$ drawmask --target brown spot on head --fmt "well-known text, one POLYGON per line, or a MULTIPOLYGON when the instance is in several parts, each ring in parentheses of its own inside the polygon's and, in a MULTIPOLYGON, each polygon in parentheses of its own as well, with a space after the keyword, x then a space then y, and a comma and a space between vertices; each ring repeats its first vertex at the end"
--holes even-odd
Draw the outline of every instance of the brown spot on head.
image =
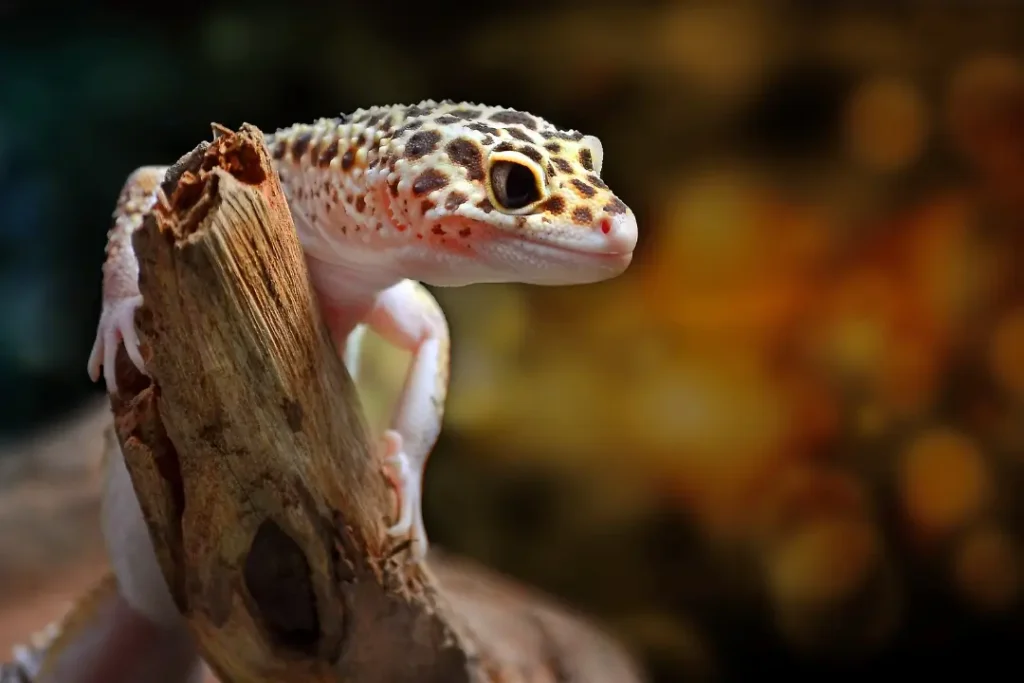
POLYGON ((432 229, 432 233, 436 235, 444 235, 445 233, 444 229, 439 225, 435 225, 432 229))
POLYGON ((499 136, 500 132, 495 128, 481 122, 475 122, 467 125, 466 128, 474 131, 493 136, 499 136))
POLYGON ((413 193, 417 196, 421 196, 440 189, 446 186, 449 181, 448 177, 444 173, 437 169, 428 169, 417 176, 413 182, 412 189, 413 193))
POLYGON ((500 123, 507 124, 516 124, 521 125, 528 129, 533 130, 537 130, 537 122, 533 117, 525 113, 513 110, 499 111, 490 117, 490 120, 500 123))
POLYGON ((557 142, 552 141, 545 144, 545 149, 553 153, 559 153, 561 150, 561 145, 557 142))
POLYGON ((419 120, 409 121, 399 128, 395 130, 394 137, 400 137, 409 131, 416 130, 422 126, 423 121, 419 120))
POLYGON ((291 150, 293 159, 297 161, 301 158, 308 148, 312 135, 308 130, 297 135, 292 142, 291 150))
POLYGON ((552 163, 549 161, 547 165, 547 170, 548 176, 554 176, 556 175, 556 171, 552 163))
POLYGON ((578 178, 573 178, 570 182, 581 197, 586 198, 593 197, 596 193, 595 189, 578 178))
POLYGON ((364 211, 366 207, 366 202, 364 196, 361 195, 356 198, 356 200, 354 203, 355 210, 360 213, 364 211))
POLYGON ((421 201, 421 211, 424 215, 430 210, 436 207, 436 203, 428 199, 421 201))
POLYGON ((544 160, 542 155, 535 147, 524 145, 519 147, 517 151, 521 153, 537 163, 541 163, 544 160))
POLYGON ((479 117, 480 113, 479 111, 467 109, 457 109, 450 112, 450 115, 459 119, 466 120, 471 120, 479 117))
POLYGON ((564 173, 571 174, 573 171, 571 164, 563 158, 559 157, 553 157, 552 161, 558 170, 564 173))
POLYGON ((331 142, 321 154, 318 161, 318 165, 322 167, 326 167, 330 165, 331 161, 338 155, 338 139, 334 138, 331 142))
POLYGON ((488 146, 492 144, 493 142, 493 138, 489 135, 484 135, 481 139, 481 144, 488 146))
POLYGON ((327 140, 321 139, 314 144, 310 147, 308 156, 310 163, 315 164, 317 163, 321 151, 325 145, 326 141, 327 140))
POLYGON ((578 207, 572 211, 572 219, 575 223, 582 224, 590 224, 593 219, 592 213, 590 209, 586 207, 578 207))
POLYGON ((565 209, 566 204, 564 199, 558 195, 554 195, 538 206, 539 209, 547 213, 554 215, 560 215, 565 209))
POLYGON ((393 197, 398 197, 398 186, 399 180, 395 179, 388 183, 389 191, 393 197))
POLYGON ((618 198, 614 198, 603 207, 608 214, 615 215, 627 213, 627 205, 618 198))
POLYGON ((456 209, 468 199, 467 195, 457 190, 453 190, 447 197, 444 204, 444 208, 449 211, 453 211, 456 209))
POLYGON ((586 148, 581 148, 579 152, 579 160, 584 169, 588 171, 593 171, 594 169, 592 153, 590 149, 586 148))
POLYGON ((494 152, 511 151, 515 150, 515 145, 508 141, 504 141, 495 146, 494 148, 494 152))
POLYGON ((494 207, 492 203, 489 198, 485 197, 476 203, 476 207, 480 209, 485 213, 489 213, 493 211, 494 207))
POLYGON ((287 144, 283 139, 277 138, 272 150, 272 156, 275 160, 279 160, 283 158, 285 153, 287 150, 287 144))
POLYGON ((458 233, 460 237, 467 238, 471 235, 471 229, 468 227, 466 227, 461 229, 458 233))
POLYGON ((354 163, 354 151, 350 148, 345 151, 342 157, 341 162, 341 168, 346 171, 352 167, 354 163))
POLYGON ((454 116, 448 115, 443 115, 435 119, 436 123, 443 125, 448 125, 456 123, 460 121, 460 119, 454 116))
POLYGON ((511 126, 505 129, 513 137, 521 141, 528 142, 533 142, 532 137, 523 129, 518 126, 511 126))
POLYGON ((424 107, 417 105, 407 107, 406 112, 407 117, 421 116, 427 114, 430 110, 424 107))
POLYGON ((603 189, 609 189, 607 185, 595 174, 588 174, 587 178, 589 182, 598 188, 603 189))
POLYGON ((405 157, 412 159, 418 159, 434 151, 441 139, 440 133, 434 130, 426 130, 418 132, 411 136, 405 147, 405 157))
POLYGON ((452 162, 466 169, 469 179, 476 181, 483 180, 484 176, 483 165, 483 155, 477 144, 467 138, 458 138, 448 143, 445 149, 452 162))

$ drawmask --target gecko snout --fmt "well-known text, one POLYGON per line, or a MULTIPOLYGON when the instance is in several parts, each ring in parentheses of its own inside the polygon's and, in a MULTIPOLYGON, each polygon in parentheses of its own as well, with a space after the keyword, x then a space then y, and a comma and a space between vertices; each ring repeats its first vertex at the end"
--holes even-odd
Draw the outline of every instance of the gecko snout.
POLYGON ((599 229, 605 237, 605 251, 610 254, 631 254, 636 246, 638 231, 637 221, 632 211, 627 209, 625 212, 612 215, 606 215, 599 224, 599 229))

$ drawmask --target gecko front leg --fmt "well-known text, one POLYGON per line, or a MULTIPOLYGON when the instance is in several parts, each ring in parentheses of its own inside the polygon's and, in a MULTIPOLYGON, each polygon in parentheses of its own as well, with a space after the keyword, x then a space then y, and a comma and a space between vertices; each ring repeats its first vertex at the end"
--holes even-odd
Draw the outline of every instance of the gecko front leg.
POLYGON ((119 343, 123 340, 128 356, 139 371, 146 373, 134 324, 134 314, 143 301, 138 284, 138 263, 132 245, 132 235, 141 224, 145 214, 153 205, 159 185, 163 180, 167 166, 148 166, 139 168, 129 176, 120 194, 114 214, 114 223, 108 234, 106 257, 103 265, 102 308, 96 336, 87 365, 88 373, 93 381, 98 380, 102 369, 108 393, 116 394, 118 390, 115 374, 115 359, 119 343))
MULTIPOLYGON (((387 532, 393 537, 408 537, 412 544, 412 559, 419 562, 426 556, 428 541, 422 518, 422 482, 427 459, 440 433, 448 384, 450 343, 447 322, 438 303, 424 286, 412 280, 404 280, 378 294, 364 321, 365 325, 390 343, 412 353, 412 362, 388 429, 382 437, 384 460, 399 501, 399 518, 387 532)), ((357 355, 346 349, 346 363, 353 371, 357 363, 357 355)), ((362 336, 358 327, 346 342, 349 347, 362 336)))

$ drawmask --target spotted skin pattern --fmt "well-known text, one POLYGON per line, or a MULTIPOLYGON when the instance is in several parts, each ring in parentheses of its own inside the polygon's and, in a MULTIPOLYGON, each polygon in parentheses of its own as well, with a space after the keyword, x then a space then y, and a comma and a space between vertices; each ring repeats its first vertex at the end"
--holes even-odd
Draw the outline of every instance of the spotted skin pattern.
MULTIPOLYGON (((429 100, 415 104, 360 109, 351 114, 288 127, 265 138, 288 202, 323 316, 353 378, 358 380, 360 342, 367 328, 413 355, 406 380, 387 430, 381 437, 381 455, 398 500, 398 515, 388 534, 410 540, 410 560, 422 561, 429 547, 421 513, 422 476, 443 420, 449 369, 449 335, 444 313, 427 288, 499 282, 551 285, 583 284, 616 277, 629 266, 638 235, 635 216, 602 179, 603 147, 596 137, 558 127, 532 114, 502 107, 429 100)), ((145 372, 134 328, 134 313, 141 301, 131 235, 158 197, 157 186, 167 167, 147 165, 133 173, 122 192, 108 240, 103 285, 103 309, 88 369, 94 381, 103 376, 110 393, 118 391, 112 368, 116 350, 122 340, 136 367, 145 372)), ((120 538, 118 547, 128 554, 133 544, 151 547, 128 503, 106 515, 105 535, 120 538)), ((152 620, 159 621, 151 586, 126 567, 118 575, 125 601, 152 620)), ((129 484, 110 482, 105 496, 119 500, 109 489, 129 484)))
POLYGON ((308 224, 299 233, 309 254, 328 262, 340 251, 360 254, 360 264, 386 280, 399 276, 438 286, 488 281, 519 281, 544 285, 603 279, 620 273, 636 241, 635 218, 600 178, 603 150, 598 138, 560 129, 533 115, 508 109, 460 103, 427 101, 413 106, 379 107, 358 111, 347 117, 321 120, 279 131, 268 140, 293 212, 302 214, 308 224), (537 202, 509 211, 496 199, 488 165, 503 158, 531 169, 542 189, 537 202), (525 255, 516 253, 522 244, 537 246, 525 255), (581 264, 580 253, 592 257, 581 264))

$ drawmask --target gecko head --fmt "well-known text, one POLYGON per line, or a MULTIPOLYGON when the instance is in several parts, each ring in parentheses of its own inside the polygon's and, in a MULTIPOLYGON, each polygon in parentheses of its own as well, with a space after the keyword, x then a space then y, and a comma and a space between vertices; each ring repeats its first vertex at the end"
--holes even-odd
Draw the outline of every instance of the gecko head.
POLYGON ((421 280, 428 284, 445 285, 484 281, 512 281, 550 285, 586 283, 616 277, 629 266, 637 238, 637 223, 633 213, 602 180, 603 146, 596 136, 563 130, 536 116, 511 109, 445 102, 433 105, 411 130, 399 132, 392 141, 395 159, 389 182, 403 218, 418 238, 436 242, 438 258, 462 260, 458 268, 441 269, 424 266, 421 280))

